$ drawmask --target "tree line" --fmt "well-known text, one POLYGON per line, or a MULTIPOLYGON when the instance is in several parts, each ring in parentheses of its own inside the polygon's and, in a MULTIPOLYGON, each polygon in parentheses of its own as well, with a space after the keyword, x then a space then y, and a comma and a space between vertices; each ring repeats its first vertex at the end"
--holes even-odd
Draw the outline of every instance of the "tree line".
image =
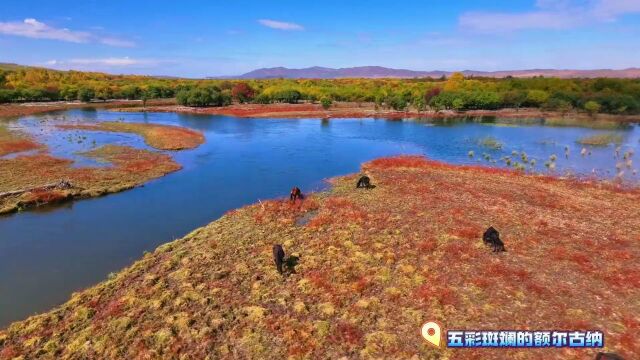
POLYGON ((460 110, 532 107, 565 112, 580 108, 591 113, 634 114, 640 113, 640 79, 567 79, 536 77, 532 78, 466 78, 460 73, 455 73, 447 78, 381 79, 278 79, 253 80, 181 79, 71 71, 59 71, 36 68, 24 68, 15 70, 0 70, 0 103, 35 101, 105 101, 111 99, 143 100, 161 98, 176 98, 179 104, 191 106, 226 106, 233 102, 246 103, 296 103, 302 101, 319 102, 326 107, 339 100, 358 103, 375 103, 376 107, 401 111, 408 110, 460 110))

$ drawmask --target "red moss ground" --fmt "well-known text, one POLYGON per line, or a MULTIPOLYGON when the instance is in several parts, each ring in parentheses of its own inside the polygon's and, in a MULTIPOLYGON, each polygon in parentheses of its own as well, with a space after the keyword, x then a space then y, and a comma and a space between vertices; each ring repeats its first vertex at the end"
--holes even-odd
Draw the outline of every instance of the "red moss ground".
POLYGON ((99 131, 119 132, 134 133, 143 136, 147 144, 157 149, 166 150, 179 150, 195 148, 205 142, 204 135, 198 131, 176 126, 156 124, 142 123, 108 122, 102 122, 95 124, 72 124, 58 125, 57 127, 63 129, 75 129, 99 131))
POLYGON ((488 329, 599 329, 605 332, 606 351, 615 351, 629 359, 640 357, 637 334, 640 329, 640 190, 619 188, 601 183, 585 183, 475 167, 456 167, 413 157, 378 159, 362 166, 377 188, 355 190, 356 175, 335 179, 333 189, 294 204, 279 200, 268 201, 234 211, 177 241, 164 245, 99 285, 73 295, 70 301, 50 312, 15 323, 0 333, 0 360, 20 356, 28 358, 343 358, 544 359, 593 359, 597 349, 514 349, 432 350, 419 335, 422 323, 436 319, 447 328, 488 329), (271 246, 282 243, 287 253, 300 257, 294 273, 282 278, 274 269, 271 246), (481 234, 491 224, 500 231, 508 252, 495 254, 482 244, 481 234), (300 217, 311 217, 311 221, 299 226, 300 217))
POLYGON ((0 214, 11 212, 27 208, 70 199, 93 197, 129 189, 150 180, 180 169, 179 165, 168 155, 123 146, 107 145, 89 152, 84 155, 112 164, 109 166, 76 168, 71 166, 74 161, 52 157, 44 152, 33 155, 18 156, 10 159, 0 159, 0 194, 22 190, 29 190, 24 192, 8 196, 0 196, 0 214), (54 184, 62 181, 68 181, 74 186, 70 189, 42 189, 43 186, 54 184))
POLYGON ((34 150, 41 148, 42 146, 25 135, 17 132, 8 130, 8 129, 0 123, 0 157, 6 155, 25 151, 34 150))

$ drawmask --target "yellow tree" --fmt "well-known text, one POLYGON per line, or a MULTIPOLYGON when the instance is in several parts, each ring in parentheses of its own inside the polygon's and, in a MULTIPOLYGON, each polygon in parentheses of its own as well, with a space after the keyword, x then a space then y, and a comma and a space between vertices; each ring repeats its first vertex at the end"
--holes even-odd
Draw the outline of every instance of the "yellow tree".
POLYGON ((454 72, 447 80, 445 84, 444 89, 446 91, 454 91, 458 90, 463 87, 464 81, 464 76, 462 73, 458 72, 454 72))

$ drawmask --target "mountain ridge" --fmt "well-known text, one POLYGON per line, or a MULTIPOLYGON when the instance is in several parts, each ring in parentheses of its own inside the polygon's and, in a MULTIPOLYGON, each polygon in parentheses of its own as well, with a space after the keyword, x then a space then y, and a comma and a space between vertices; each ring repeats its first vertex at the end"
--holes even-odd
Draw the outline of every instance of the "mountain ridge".
MULTIPOLYGON (((454 72, 441 70, 425 71, 389 68, 380 66, 366 66, 339 68, 332 68, 317 66, 303 68, 290 68, 282 67, 260 68, 238 76, 236 78, 248 79, 291 78, 291 79, 308 78, 328 79, 345 78, 419 78, 448 76, 454 72)), ((536 69, 514 70, 488 71, 466 70, 460 71, 466 76, 491 77, 500 78, 509 77, 531 77, 538 76, 568 78, 596 78, 601 77, 624 78, 640 78, 640 68, 627 68, 625 69, 595 69, 589 70, 567 69, 536 69)))

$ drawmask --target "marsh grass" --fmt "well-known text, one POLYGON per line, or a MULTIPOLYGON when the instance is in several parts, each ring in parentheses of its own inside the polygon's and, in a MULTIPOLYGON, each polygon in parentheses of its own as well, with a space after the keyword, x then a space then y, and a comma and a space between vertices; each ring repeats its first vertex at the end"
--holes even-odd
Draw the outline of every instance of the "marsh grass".
POLYGON ((175 150, 192 149, 204 143, 204 135, 198 131, 178 126, 143 123, 111 122, 101 122, 96 124, 72 124, 58 125, 57 127, 64 130, 78 129, 78 130, 101 131, 131 133, 137 134, 143 137, 148 145, 161 150, 175 150))
POLYGON ((44 146, 34 141, 27 135, 18 131, 11 130, 7 129, 5 125, 0 124, 0 156, 44 148, 44 146))
POLYGON ((623 140, 622 136, 618 134, 612 133, 605 133, 603 134, 598 134, 584 137, 578 140, 577 143, 584 145, 596 146, 603 147, 607 146, 611 144, 621 144, 623 140))
POLYGON ((499 140, 494 137, 490 136, 487 136, 482 138, 477 141, 478 145, 489 149, 497 150, 502 149, 503 145, 499 140))
POLYGON ((73 160, 54 157, 48 154, 40 153, 33 155, 26 155, 8 159, 0 159, 0 193, 34 189, 63 180, 67 180, 73 185, 72 189, 44 191, 26 191, 20 194, 0 198, 0 214, 11 212, 34 206, 38 206, 53 202, 75 198, 88 198, 121 191, 137 186, 152 179, 160 177, 168 173, 178 170, 182 167, 166 154, 124 146, 106 145, 81 154, 101 162, 109 163, 111 166, 97 167, 73 167, 73 160))

